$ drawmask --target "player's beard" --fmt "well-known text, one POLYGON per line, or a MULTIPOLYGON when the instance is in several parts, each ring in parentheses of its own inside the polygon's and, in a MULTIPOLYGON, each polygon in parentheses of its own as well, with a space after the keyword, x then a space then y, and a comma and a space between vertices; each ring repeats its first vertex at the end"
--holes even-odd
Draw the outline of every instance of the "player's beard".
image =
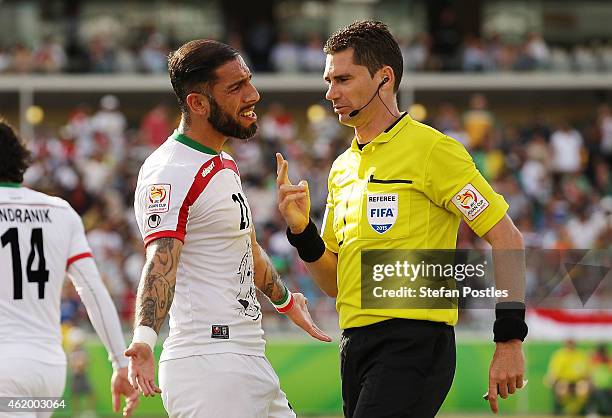
POLYGON ((246 140, 253 138, 258 128, 256 121, 247 127, 242 126, 233 116, 223 110, 212 96, 209 96, 210 109, 210 113, 208 120, 216 130, 226 136, 246 140))

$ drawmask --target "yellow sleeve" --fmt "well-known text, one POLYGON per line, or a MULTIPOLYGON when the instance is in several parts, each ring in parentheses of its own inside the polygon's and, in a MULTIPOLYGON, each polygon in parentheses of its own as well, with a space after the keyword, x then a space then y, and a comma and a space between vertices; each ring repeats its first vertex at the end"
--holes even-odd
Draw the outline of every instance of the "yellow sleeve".
POLYGON ((339 248, 334 229, 333 225, 334 223, 334 213, 333 192, 331 186, 331 182, 329 180, 327 201, 324 215, 323 219, 322 224, 321 236, 324 242, 327 249, 337 254, 339 252, 339 248))
POLYGON ((430 152, 426 165, 424 191, 434 203, 461 217, 478 236, 482 237, 496 224, 500 221, 505 214, 509 206, 501 195, 496 193, 477 169, 471 157, 461 143, 447 136, 438 139, 430 152))

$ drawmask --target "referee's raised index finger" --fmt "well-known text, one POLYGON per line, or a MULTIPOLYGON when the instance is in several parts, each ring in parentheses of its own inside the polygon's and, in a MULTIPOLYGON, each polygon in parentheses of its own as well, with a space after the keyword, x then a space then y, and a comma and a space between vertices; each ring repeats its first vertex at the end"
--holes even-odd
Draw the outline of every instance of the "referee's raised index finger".
POLYGON ((277 185, 287 184, 291 184, 288 178, 288 164, 280 153, 276 153, 277 169, 277 185))

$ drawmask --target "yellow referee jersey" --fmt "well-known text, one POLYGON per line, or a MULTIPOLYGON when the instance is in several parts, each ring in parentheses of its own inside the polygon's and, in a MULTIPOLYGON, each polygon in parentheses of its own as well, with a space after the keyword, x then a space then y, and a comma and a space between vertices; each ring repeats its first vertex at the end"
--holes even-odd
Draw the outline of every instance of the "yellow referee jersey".
POLYGON ((506 213, 508 206, 503 197, 495 192, 479 172, 462 144, 432 128, 411 119, 409 115, 404 114, 399 120, 360 150, 354 138, 351 147, 334 161, 328 178, 328 196, 321 234, 327 248, 338 254, 337 282, 338 286, 337 305, 341 329, 364 326, 392 318, 404 318, 435 321, 455 325, 457 321, 457 309, 361 309, 361 251, 376 249, 452 249, 456 247, 457 231, 462 217, 479 236, 486 234, 506 213))

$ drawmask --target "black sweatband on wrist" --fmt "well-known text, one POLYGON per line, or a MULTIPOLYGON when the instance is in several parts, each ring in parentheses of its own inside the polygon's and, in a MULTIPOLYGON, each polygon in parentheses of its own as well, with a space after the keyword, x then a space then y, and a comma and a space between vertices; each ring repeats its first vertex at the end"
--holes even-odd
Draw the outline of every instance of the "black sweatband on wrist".
POLYGON ((287 233, 288 242, 297 249, 299 257, 306 262, 314 262, 321 258, 325 251, 325 245, 322 239, 319 235, 316 225, 309 219, 309 223, 302 233, 296 234, 291 233, 290 228, 287 228, 286 235, 287 233))
POLYGON ((528 333, 528 327, 525 321, 525 304, 521 302, 501 302, 496 304, 495 310, 496 318, 493 330, 495 342, 506 342, 515 339, 524 340, 528 333))

